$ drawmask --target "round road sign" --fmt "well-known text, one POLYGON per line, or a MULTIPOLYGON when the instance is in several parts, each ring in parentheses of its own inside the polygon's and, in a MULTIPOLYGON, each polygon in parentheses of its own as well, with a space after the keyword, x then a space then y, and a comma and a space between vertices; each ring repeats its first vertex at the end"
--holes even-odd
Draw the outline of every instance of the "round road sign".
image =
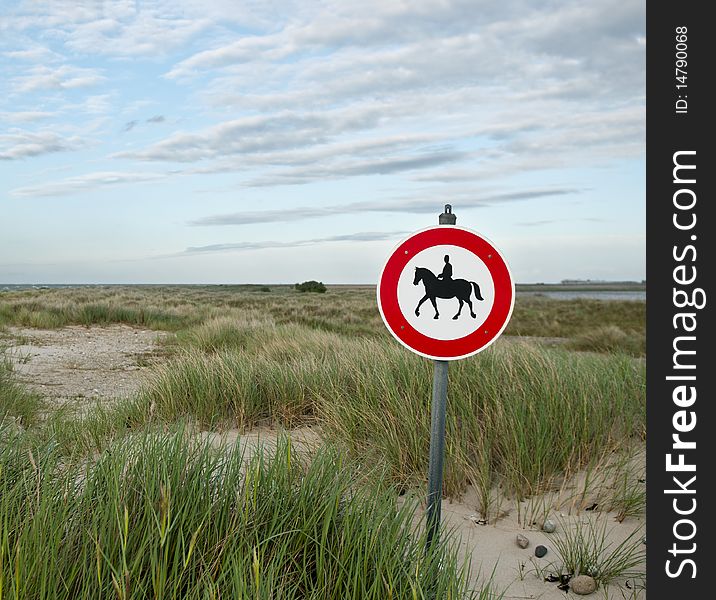
POLYGON ((514 303, 514 285, 507 263, 491 242, 475 232, 459 227, 442 225, 417 232, 400 243, 386 261, 382 271, 377 290, 378 304, 382 318, 392 335, 402 344, 414 352, 428 358, 440 360, 454 360, 471 356, 486 348, 501 334, 510 318, 514 303))

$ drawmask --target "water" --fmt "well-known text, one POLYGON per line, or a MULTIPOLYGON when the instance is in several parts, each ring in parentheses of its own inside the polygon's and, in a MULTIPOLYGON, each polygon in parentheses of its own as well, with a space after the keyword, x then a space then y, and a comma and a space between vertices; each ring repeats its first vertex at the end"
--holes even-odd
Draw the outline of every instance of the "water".
POLYGON ((646 291, 554 291, 532 292, 518 292, 517 296, 541 296, 553 299, 565 300, 584 299, 591 299, 609 301, 619 300, 624 301, 646 301, 646 291))

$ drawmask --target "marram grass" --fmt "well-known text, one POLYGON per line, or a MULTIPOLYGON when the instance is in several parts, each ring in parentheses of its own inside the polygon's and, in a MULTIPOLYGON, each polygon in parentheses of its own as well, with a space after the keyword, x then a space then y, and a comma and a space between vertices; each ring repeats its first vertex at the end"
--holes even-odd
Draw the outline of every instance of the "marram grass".
POLYGON ((167 433, 144 432, 130 435, 110 446, 92 462, 67 461, 50 445, 39 446, 20 436, 0 433, 0 598, 17 600, 132 599, 160 598, 185 600, 214 598, 261 599, 366 599, 487 598, 490 592, 469 592, 465 565, 459 562, 448 532, 426 553, 414 502, 397 505, 394 494, 375 476, 372 484, 360 484, 340 453, 325 448, 309 464, 303 463, 284 437, 273 452, 259 449, 250 458, 241 455, 237 445, 222 451, 192 440, 179 428, 167 433))
POLYGON ((5 354, 4 348, 0 347, 0 423, 13 421, 16 426, 27 427, 36 423, 43 403, 39 395, 28 390, 16 381, 13 375, 13 366, 11 360, 5 354))
MULTIPOLYGON (((269 293, 262 292, 265 286, 255 285, 230 286, 226 285, 202 286, 96 286, 76 288, 0 292, 0 328, 5 325, 54 328, 70 325, 105 325, 117 323, 174 331, 182 331, 228 315, 241 320, 247 313, 254 312, 278 324, 298 324, 318 330, 352 336, 382 337, 387 335, 376 305, 373 286, 330 286, 326 294, 302 294, 288 286, 272 286, 269 293)), ((591 300, 587 299, 559 300, 518 294, 516 306, 504 335, 573 339, 575 347, 602 352, 619 352, 640 356, 644 354, 645 302, 591 300), (625 332, 614 336, 615 331, 625 332)))
MULTIPOLYGON (((428 452, 432 363, 408 352, 390 339, 354 339, 293 324, 268 327, 251 322, 224 324, 212 333, 204 327, 200 336, 160 369, 140 394, 140 402, 152 407, 153 414, 165 421, 191 416, 206 426, 221 425, 245 428, 264 423, 277 423, 287 427, 318 422, 327 436, 339 441, 360 457, 380 460, 389 466, 392 479, 400 485, 419 482, 425 475, 428 452)), ((469 482, 487 488, 497 482, 520 495, 535 493, 556 474, 582 465, 611 447, 644 436, 645 381, 643 363, 622 355, 597 356, 504 341, 478 356, 451 364, 449 377, 445 488, 449 495, 459 494, 469 482)))
POLYGON ((606 584, 618 577, 628 577, 642 574, 641 570, 645 557, 645 548, 642 540, 643 528, 638 528, 620 542, 610 542, 609 530, 605 518, 576 521, 573 526, 563 524, 559 533, 553 537, 552 542, 562 564, 561 571, 573 575, 589 575, 601 584, 606 584))

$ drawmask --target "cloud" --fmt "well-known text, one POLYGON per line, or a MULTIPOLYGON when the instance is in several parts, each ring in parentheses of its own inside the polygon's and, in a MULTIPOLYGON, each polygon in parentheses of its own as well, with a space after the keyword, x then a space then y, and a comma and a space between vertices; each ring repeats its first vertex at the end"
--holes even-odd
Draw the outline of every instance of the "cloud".
POLYGON ((166 177, 166 173, 132 172, 99 172, 73 177, 53 182, 13 189, 8 194, 17 197, 38 197, 66 195, 100 187, 134 183, 156 181, 166 177))
POLYGON ((578 160, 581 166, 597 166, 644 154, 644 47, 638 41, 644 30, 643 5, 637 0, 604 0, 589 6, 557 0, 546 8, 518 0, 493 6, 463 0, 386 4, 369 0, 358 7, 347 3, 309 4, 266 29, 227 37, 228 41, 197 51, 174 65, 166 77, 188 83, 194 75, 202 79, 195 96, 213 111, 243 115, 196 131, 178 131, 144 148, 116 153, 115 157, 132 160, 202 163, 193 173, 248 172, 244 184, 257 187, 300 184, 319 180, 420 170, 414 179, 428 181, 476 181, 529 171, 562 168, 578 160), (419 139, 395 149, 378 147, 373 156, 365 156, 359 147, 360 138, 407 135, 420 131, 444 147, 427 149, 419 139), (562 27, 569 27, 569 53, 556 40, 562 27), (463 169, 444 169, 460 160, 463 169))
POLYGON ((86 97, 82 103, 77 108, 85 112, 93 114, 104 114, 110 112, 111 108, 111 94, 99 94, 97 95, 93 95, 86 97))
POLYGON ((590 222, 601 223, 608 222, 608 220, 603 218, 583 217, 585 218, 569 219, 548 219, 532 221, 519 222, 515 225, 526 227, 537 227, 565 222, 573 222, 577 221, 584 222, 590 222))
POLYGON ((269 173, 265 176, 248 181, 247 186, 258 187, 285 185, 306 184, 315 181, 367 175, 386 175, 432 167, 461 160, 470 155, 466 152, 450 151, 441 151, 411 156, 394 157, 375 160, 367 160, 330 163, 322 167, 305 167, 269 173))
POLYGON ((348 131, 367 128, 378 123, 381 117, 378 109, 374 107, 359 107, 325 112, 311 112, 301 113, 286 111, 276 114, 249 116, 223 122, 193 133, 178 132, 143 150, 116 153, 113 157, 150 161, 194 162, 237 154, 256 153, 288 149, 324 143, 334 136, 348 131))
MULTIPOLYGON (((293 222, 313 218, 376 212, 421 213, 430 213, 435 211, 436 201, 434 197, 424 198, 402 199, 398 198, 378 201, 356 202, 342 205, 314 206, 306 206, 279 210, 247 211, 209 216, 189 222, 192 226, 209 226, 244 225, 262 223, 293 222)), ((545 197, 578 194, 579 190, 564 188, 552 188, 500 193, 480 197, 475 193, 471 199, 467 195, 459 200, 461 208, 475 208, 498 203, 533 199, 545 197)))
POLYGON ((268 34, 245 35, 235 40, 208 50, 203 50, 179 62, 169 73, 168 77, 182 77, 245 62, 280 60, 314 51, 319 57, 326 48, 337 49, 348 47, 360 47, 368 51, 372 48, 419 39, 428 42, 432 39, 456 34, 511 15, 512 11, 518 13, 529 7, 528 2, 502 3, 497 7, 472 0, 424 0, 419 3, 387 3, 376 0, 365 0, 359 4, 334 2, 326 5, 309 5, 304 14, 294 15, 282 22, 268 34))
POLYGON ((107 81, 98 69, 76 67, 66 64, 58 67, 50 67, 43 65, 37 65, 28 69, 28 74, 16 77, 11 82, 11 88, 16 93, 27 93, 46 90, 69 90, 94 86, 107 81))
POLYGON ((189 169, 190 172, 200 174, 218 173, 244 170, 249 165, 309 166, 319 164, 325 165, 334 160, 349 157, 374 159, 378 156, 392 156, 404 154, 418 148, 434 147, 438 143, 444 146, 455 140, 443 133, 404 132, 399 134, 374 137, 364 137, 342 141, 334 141, 317 145, 309 145, 299 148, 258 153, 252 156, 246 154, 216 160, 209 166, 203 166, 189 169))
POLYGON ((17 111, 13 112, 0 112, 0 119, 10 122, 15 122, 28 123, 46 119, 56 116, 56 112, 44 111, 17 111))
POLYGON ((277 109, 292 105, 301 95, 310 104, 338 102, 349 97, 383 97, 392 93, 424 91, 431 95, 442 89, 473 87, 494 91, 505 102, 518 89, 542 90, 552 84, 571 81, 580 98, 622 96, 643 90, 644 70, 638 59, 645 52, 638 40, 645 30, 643 3, 638 0, 604 0, 587 5, 564 1, 550 2, 548 9, 533 2, 513 1, 490 7, 484 2, 435 0, 416 3, 386 3, 365 1, 357 5, 336 2, 324 7, 312 7, 304 14, 294 15, 263 33, 243 36, 209 50, 203 49, 173 66, 166 76, 175 79, 216 74, 206 91, 219 105, 257 103, 265 99, 277 109), (258 66, 261 74, 260 92, 247 97, 246 84, 258 66), (290 88, 270 83, 291 80, 290 88))
POLYGON ((34 157, 46 154, 75 150, 82 145, 82 140, 75 136, 67 138, 58 134, 46 131, 35 132, 12 130, 6 134, 0 134, 0 160, 14 160, 34 157))
MULTIPOLYGON (((141 3, 124 0, 88 3, 71 0, 35 0, 23 3, 0 22, 0 32, 27 32, 38 28, 52 31, 52 39, 58 39, 75 54, 106 55, 117 57, 159 56, 188 43, 191 39, 221 22, 217 12, 186 1, 170 2, 163 0, 145 0, 141 3)), ((205 0, 207 5, 216 4, 216 0, 205 0)), ((230 16, 232 11, 225 10, 224 19, 230 16)), ((234 13, 242 12, 234 9, 234 13)))
POLYGON ((3 52, 2 55, 14 60, 20 60, 32 62, 37 62, 41 61, 45 62, 52 61, 61 58, 58 54, 42 46, 34 46, 36 47, 20 50, 3 52))
POLYGON ((169 50, 180 47, 213 24, 207 19, 166 18, 148 11, 141 11, 125 19, 103 19, 75 25, 67 34, 67 46, 75 51, 87 53, 94 51, 111 56, 148 56, 166 54, 169 50))
MULTIPOLYGON (((129 121, 123 126, 123 132, 128 132, 132 130, 137 127, 140 123, 140 121, 136 119, 129 121)), ((153 124, 157 124, 165 121, 165 117, 162 115, 156 115, 150 118, 144 120, 145 123, 153 124)))
POLYGON ((282 248, 293 248, 326 243, 345 242, 369 242, 389 240, 397 240, 410 232, 404 231, 393 231, 391 232, 363 232, 325 237, 285 242, 281 241, 253 241, 216 244, 194 247, 189 247, 179 255, 256 250, 282 248))

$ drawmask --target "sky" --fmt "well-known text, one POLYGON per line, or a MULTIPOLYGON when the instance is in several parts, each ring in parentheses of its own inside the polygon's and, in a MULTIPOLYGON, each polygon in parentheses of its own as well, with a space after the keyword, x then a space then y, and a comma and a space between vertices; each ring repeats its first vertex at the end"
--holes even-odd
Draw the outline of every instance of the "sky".
POLYGON ((359 1, 311 0, 1 0, 0 13, 0 283, 290 283, 312 279, 333 283, 376 283, 385 260, 401 238, 436 223, 445 203, 451 203, 459 225, 482 233, 502 251, 517 282, 552 282, 564 279, 640 280, 645 278, 645 2, 632 0, 363 0, 359 1))

